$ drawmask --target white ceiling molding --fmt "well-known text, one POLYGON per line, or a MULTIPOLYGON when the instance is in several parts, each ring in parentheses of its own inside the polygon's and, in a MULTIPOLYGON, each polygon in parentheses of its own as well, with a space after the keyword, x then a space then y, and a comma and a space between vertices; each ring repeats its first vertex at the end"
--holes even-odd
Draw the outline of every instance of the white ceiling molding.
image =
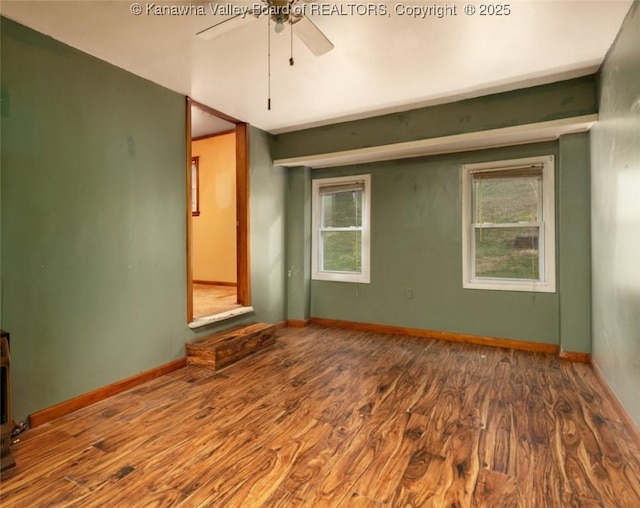
POLYGON ((597 113, 582 116, 475 132, 365 148, 319 154, 315 154, 274 160, 273 164, 277 166, 294 167, 304 166, 317 169, 385 161, 431 155, 435 155, 509 146, 555 140, 562 135, 588 131, 598 119, 597 113))

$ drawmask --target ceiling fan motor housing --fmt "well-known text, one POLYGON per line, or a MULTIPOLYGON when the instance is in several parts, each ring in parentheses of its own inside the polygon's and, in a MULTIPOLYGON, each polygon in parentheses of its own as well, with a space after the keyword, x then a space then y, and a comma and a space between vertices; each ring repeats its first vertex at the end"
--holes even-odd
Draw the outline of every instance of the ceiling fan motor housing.
POLYGON ((287 22, 293 24, 301 20, 304 14, 304 8, 296 8, 296 4, 298 4, 300 0, 262 0, 267 5, 262 9, 261 14, 268 14, 273 22, 287 22))

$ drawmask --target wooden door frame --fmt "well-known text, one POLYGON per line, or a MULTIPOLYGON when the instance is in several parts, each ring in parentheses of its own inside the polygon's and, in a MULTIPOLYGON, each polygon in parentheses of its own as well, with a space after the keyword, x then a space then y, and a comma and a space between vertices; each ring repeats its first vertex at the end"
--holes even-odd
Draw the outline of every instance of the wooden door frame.
POLYGON ((191 207, 191 145, 192 141, 191 130, 191 108, 194 106, 235 125, 236 187, 236 219, 237 303, 246 307, 251 306, 250 259, 249 224, 250 220, 249 207, 250 180, 249 137, 249 125, 187 97, 186 102, 186 138, 187 150, 186 165, 186 191, 187 243, 186 247, 187 259, 187 322, 191 323, 193 319, 193 251, 192 247, 193 237, 193 231, 191 207))

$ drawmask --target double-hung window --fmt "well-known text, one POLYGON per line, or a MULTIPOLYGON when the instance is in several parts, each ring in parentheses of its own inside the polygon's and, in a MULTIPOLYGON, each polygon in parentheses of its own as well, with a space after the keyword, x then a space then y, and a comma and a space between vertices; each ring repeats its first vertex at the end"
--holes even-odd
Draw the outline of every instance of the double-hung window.
POLYGON ((555 292, 555 257, 554 156, 544 156, 524 159, 467 165, 463 166, 463 287, 473 289, 549 292, 555 292))
POLYGON ((370 174, 335 178, 317 179, 312 180, 312 278, 318 280, 368 283, 370 278, 369 261, 370 236, 369 232, 370 190, 370 174))

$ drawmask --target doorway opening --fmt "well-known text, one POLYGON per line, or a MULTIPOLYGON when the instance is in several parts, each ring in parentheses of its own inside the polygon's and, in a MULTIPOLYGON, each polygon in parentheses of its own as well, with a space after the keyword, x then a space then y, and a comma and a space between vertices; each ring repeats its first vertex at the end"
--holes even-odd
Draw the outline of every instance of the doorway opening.
POLYGON ((187 187, 188 191, 187 230, 187 318, 190 327, 201 326, 251 311, 250 293, 248 223, 249 184, 248 125, 192 100, 187 98, 187 187))

